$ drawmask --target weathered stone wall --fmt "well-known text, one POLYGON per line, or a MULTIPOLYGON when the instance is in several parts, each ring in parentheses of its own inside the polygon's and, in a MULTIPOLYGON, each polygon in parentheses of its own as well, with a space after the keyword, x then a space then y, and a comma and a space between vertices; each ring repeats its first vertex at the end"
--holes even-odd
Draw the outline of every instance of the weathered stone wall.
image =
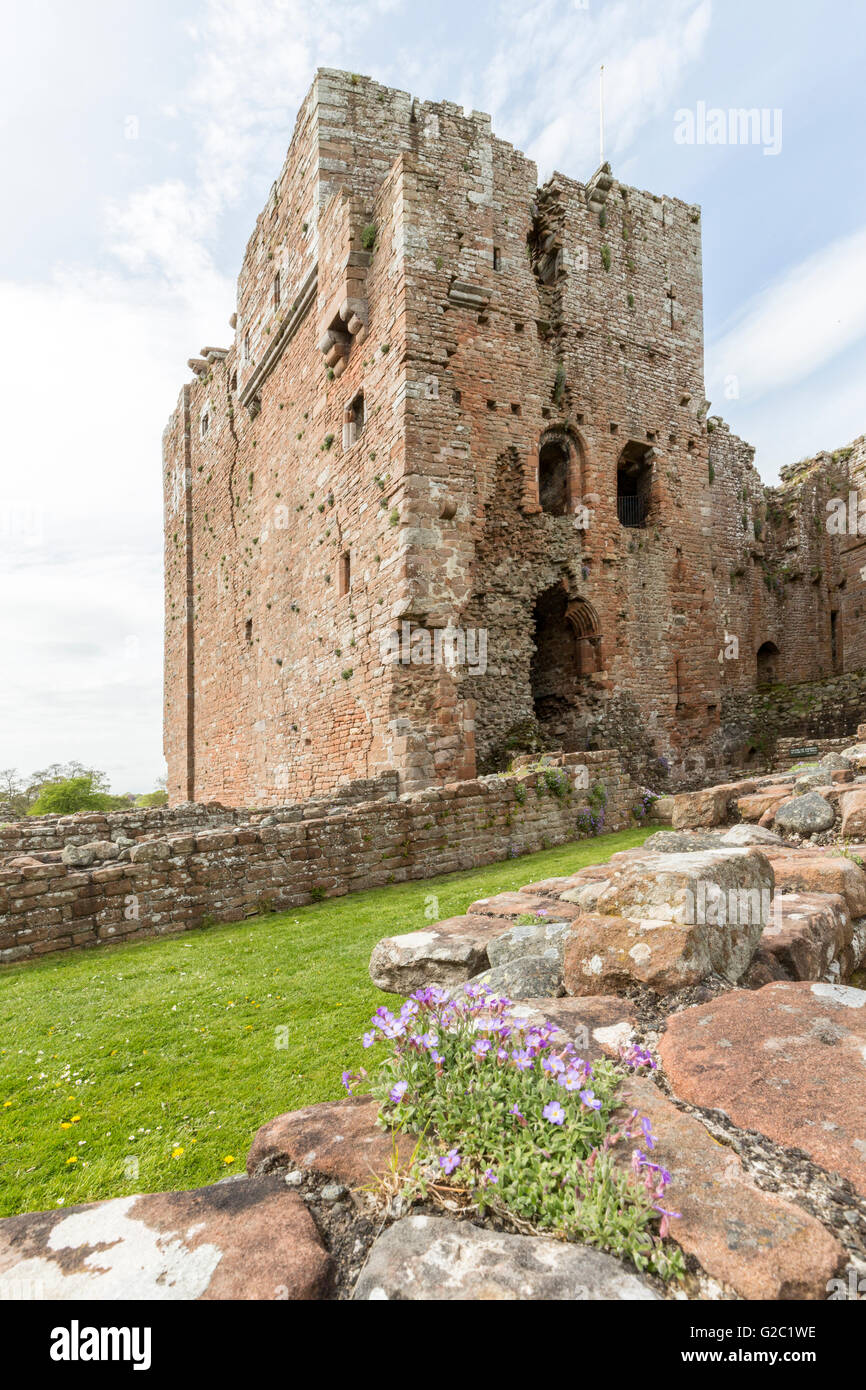
POLYGON ((171 807, 81 813, 65 816, 47 815, 0 823, 0 863, 14 855, 60 854, 66 846, 81 846, 95 842, 112 842, 120 846, 187 830, 196 831, 249 823, 267 815, 283 822, 330 814, 342 807, 380 799, 395 800, 398 790, 397 773, 391 772, 374 779, 356 781, 337 788, 323 797, 313 797, 302 803, 264 809, 227 807, 215 802, 205 804, 185 803, 171 807))
POLYGON ((754 752, 770 755, 778 738, 792 743, 820 739, 840 739, 854 735, 866 709, 866 671, 853 671, 846 674, 822 680, 789 685, 781 682, 764 690, 733 692, 725 696, 722 719, 733 743, 742 750, 746 760, 754 752))
POLYGON ((558 759, 546 773, 524 770, 519 777, 491 777, 403 795, 399 800, 370 802, 310 818, 298 807, 295 814, 260 813, 258 821, 203 830, 178 831, 142 842, 128 850, 129 859, 81 869, 28 856, 12 858, 0 870, 0 960, 12 961, 66 949, 157 933, 172 933, 307 903, 312 899, 475 867, 573 840, 585 831, 587 808, 597 809, 592 788, 599 782, 604 789, 605 829, 627 826, 639 796, 614 752, 602 751, 558 759), (590 790, 577 785, 579 767, 586 769, 590 790), (553 772, 562 785, 550 786, 553 772))

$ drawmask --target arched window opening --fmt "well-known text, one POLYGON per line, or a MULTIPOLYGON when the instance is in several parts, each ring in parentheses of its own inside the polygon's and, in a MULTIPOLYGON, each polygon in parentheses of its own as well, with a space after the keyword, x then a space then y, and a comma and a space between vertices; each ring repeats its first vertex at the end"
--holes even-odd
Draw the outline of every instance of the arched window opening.
POLYGON ((570 454, 568 446, 563 440, 553 439, 543 444, 539 452, 538 475, 539 503, 543 511, 549 514, 559 516, 566 515, 569 510, 569 470, 570 454))
POLYGON ((645 528, 650 507, 652 480, 652 461, 654 454, 652 447, 636 441, 629 441, 620 455, 617 466, 617 514, 620 522, 624 527, 645 528))
POLYGON ((760 646, 757 653, 757 682, 759 686, 772 684, 777 682, 779 678, 779 663, 780 653, 776 644, 771 641, 767 641, 760 646))

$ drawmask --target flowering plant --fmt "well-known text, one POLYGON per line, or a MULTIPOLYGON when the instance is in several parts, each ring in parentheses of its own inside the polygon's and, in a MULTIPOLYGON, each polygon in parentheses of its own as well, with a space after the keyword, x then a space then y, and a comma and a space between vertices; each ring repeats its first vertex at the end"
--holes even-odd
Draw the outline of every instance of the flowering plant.
MULTIPOLYGON (((382 1124, 426 1136, 422 1171, 463 1191, 481 1212, 490 1208, 522 1229, 548 1231, 629 1257, 637 1267, 667 1278, 682 1273, 682 1257, 664 1241, 672 1216, 663 1199, 671 1174, 646 1156, 656 1146, 650 1123, 635 1112, 623 1117, 616 1097, 627 1068, 654 1065, 648 1052, 636 1046, 623 1052, 620 1065, 604 1058, 589 1065, 570 1043, 562 1043, 553 1024, 528 1025, 515 1016, 510 1002, 471 982, 456 1000, 435 986, 419 990, 395 1013, 379 1007, 363 1040, 365 1047, 385 1053, 369 1080, 369 1090, 379 1099, 382 1124), (630 1162, 618 1161, 617 1146, 640 1140, 630 1162)), ((367 1075, 343 1076, 349 1090, 367 1075)))

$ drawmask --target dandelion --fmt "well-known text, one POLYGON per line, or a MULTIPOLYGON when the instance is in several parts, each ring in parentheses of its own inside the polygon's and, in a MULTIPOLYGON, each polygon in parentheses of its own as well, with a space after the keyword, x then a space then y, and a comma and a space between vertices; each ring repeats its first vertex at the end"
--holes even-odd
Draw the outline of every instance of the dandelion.
POLYGON ((226 1155, 223 1159, 223 1164, 229 1165, 235 1162, 235 1156, 231 1155, 226 1155))
POLYGON ((179 1158, 184 1152, 184 1148, 181 1146, 177 1146, 172 1149, 172 1158, 179 1158))
POLYGON ((66 1161, 67 1166, 78 1163, 78 1156, 70 1156, 66 1161))

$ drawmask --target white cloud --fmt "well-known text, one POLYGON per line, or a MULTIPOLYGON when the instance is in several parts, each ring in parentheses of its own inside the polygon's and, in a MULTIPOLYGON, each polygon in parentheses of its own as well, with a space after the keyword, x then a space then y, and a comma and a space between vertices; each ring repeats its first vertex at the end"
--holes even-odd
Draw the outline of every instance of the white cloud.
POLYGON ((725 378, 736 377, 740 400, 747 404, 775 391, 802 381, 866 336, 866 227, 854 233, 833 242, 786 271, 783 276, 751 299, 722 337, 708 352, 707 382, 709 395, 722 393, 725 378))
POLYGON ((536 160, 542 180, 555 168, 573 177, 587 178, 599 162, 599 67, 605 65, 605 155, 613 164, 625 154, 642 124, 668 107, 671 93, 687 68, 702 55, 712 18, 710 0, 662 0, 651 6, 636 7, 627 4, 571 6, 566 16, 559 0, 537 0, 533 5, 510 3, 501 7, 496 29, 499 42, 491 59, 481 70, 474 103, 493 113, 497 133, 518 145, 536 160))

